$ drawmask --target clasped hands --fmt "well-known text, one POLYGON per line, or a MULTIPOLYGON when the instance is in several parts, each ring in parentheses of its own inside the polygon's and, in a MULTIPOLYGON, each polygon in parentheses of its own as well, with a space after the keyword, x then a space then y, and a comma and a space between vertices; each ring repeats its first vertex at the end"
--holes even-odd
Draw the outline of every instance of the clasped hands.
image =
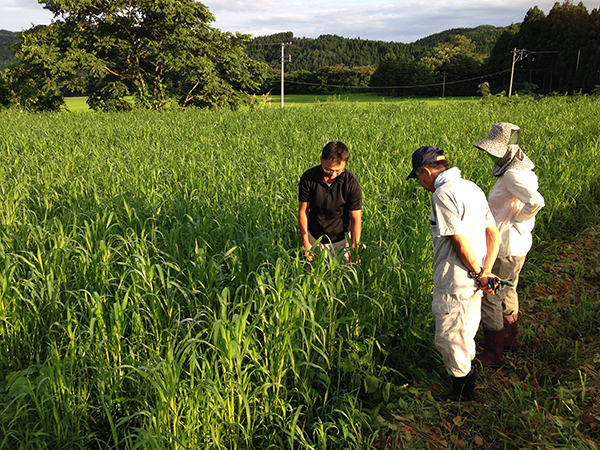
POLYGON ((510 286, 514 286, 513 280, 510 279, 504 280, 495 275, 491 273, 484 273, 483 275, 476 279, 477 285, 484 293, 497 295, 504 287, 510 286))

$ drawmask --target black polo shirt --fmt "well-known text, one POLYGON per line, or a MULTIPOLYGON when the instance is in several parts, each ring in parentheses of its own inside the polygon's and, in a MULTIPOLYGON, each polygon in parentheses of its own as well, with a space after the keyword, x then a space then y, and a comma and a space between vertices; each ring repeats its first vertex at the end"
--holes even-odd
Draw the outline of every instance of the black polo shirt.
POLYGON ((357 178, 347 169, 337 176, 330 187, 324 180, 324 176, 321 164, 304 172, 299 183, 299 202, 309 202, 309 219, 308 228, 313 237, 317 239, 324 235, 328 236, 332 243, 345 239, 345 233, 349 232, 350 218, 350 211, 362 210, 363 195, 361 186, 357 178))

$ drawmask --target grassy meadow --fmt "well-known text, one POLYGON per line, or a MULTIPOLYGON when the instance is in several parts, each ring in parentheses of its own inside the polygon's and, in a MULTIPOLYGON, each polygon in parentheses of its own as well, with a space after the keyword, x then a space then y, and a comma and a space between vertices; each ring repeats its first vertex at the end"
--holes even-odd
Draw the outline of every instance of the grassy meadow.
POLYGON ((600 101, 585 97, 481 103, 476 101, 322 102, 300 108, 271 108, 242 111, 171 111, 165 112, 24 114, 8 110, 0 115, 0 449, 201 449, 598 448, 600 348, 587 338, 600 332, 597 258, 586 260, 585 290, 564 303, 549 286, 556 281, 557 258, 571 240, 600 223, 598 178, 600 101), (523 276, 522 301, 524 307, 521 349, 501 371, 482 370, 476 394, 478 401, 462 405, 437 405, 430 394, 443 391, 450 382, 433 344, 431 257, 428 217, 430 195, 414 180, 406 181, 412 151, 423 145, 439 145, 467 177, 489 192, 494 180, 489 159, 473 147, 498 120, 522 126, 521 146, 536 164, 546 207, 539 213, 533 250, 523 276), (363 239, 360 267, 318 260, 309 268, 301 250, 297 227, 297 184, 302 171, 318 163, 321 149, 330 140, 344 140, 352 153, 347 167, 357 175, 365 191, 363 239))
MULTIPOLYGON (((313 95, 284 95, 284 107, 299 107, 312 106, 323 103, 367 103, 371 104, 384 103, 394 103, 410 101, 415 101, 404 97, 384 96, 366 93, 349 93, 345 94, 333 94, 329 95, 325 94, 313 95)), ((85 97, 66 97, 63 109, 70 112, 77 112, 90 111, 85 97)), ((277 108, 281 107, 281 95, 256 96, 256 101, 264 107, 277 108)), ((475 101, 475 97, 438 97, 419 100, 431 104, 435 104, 448 101, 463 100, 475 101)), ((133 105, 134 103, 133 98, 129 98, 133 105)))

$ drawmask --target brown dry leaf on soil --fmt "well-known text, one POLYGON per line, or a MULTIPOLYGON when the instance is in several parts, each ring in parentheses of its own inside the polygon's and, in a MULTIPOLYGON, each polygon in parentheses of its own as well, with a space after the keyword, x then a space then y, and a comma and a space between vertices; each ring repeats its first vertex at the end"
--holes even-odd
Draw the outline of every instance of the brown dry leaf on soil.
POLYGON ((455 448, 462 449, 463 449, 465 445, 463 441, 459 438, 456 436, 451 436, 450 439, 453 444, 454 444, 455 448))

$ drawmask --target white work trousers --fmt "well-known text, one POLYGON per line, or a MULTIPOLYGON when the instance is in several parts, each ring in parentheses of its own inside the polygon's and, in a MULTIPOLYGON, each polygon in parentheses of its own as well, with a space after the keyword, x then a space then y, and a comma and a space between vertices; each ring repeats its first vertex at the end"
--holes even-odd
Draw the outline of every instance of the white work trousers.
MULTIPOLYGON (((335 258, 337 254, 342 253, 346 263, 350 263, 350 249, 346 240, 344 239, 339 241, 335 243, 330 242, 327 236, 323 236, 323 237, 318 245, 319 250, 323 251, 327 257, 335 258)), ((314 245, 317 240, 309 232, 309 241, 311 245, 314 245)))
POLYGON ((481 317, 481 302, 482 292, 478 290, 470 290, 461 294, 440 294, 434 292, 432 306, 432 310, 435 321, 435 346, 441 354, 447 371, 453 377, 463 377, 468 375, 471 369, 471 363, 476 354, 476 350, 474 338, 478 329, 481 317))

